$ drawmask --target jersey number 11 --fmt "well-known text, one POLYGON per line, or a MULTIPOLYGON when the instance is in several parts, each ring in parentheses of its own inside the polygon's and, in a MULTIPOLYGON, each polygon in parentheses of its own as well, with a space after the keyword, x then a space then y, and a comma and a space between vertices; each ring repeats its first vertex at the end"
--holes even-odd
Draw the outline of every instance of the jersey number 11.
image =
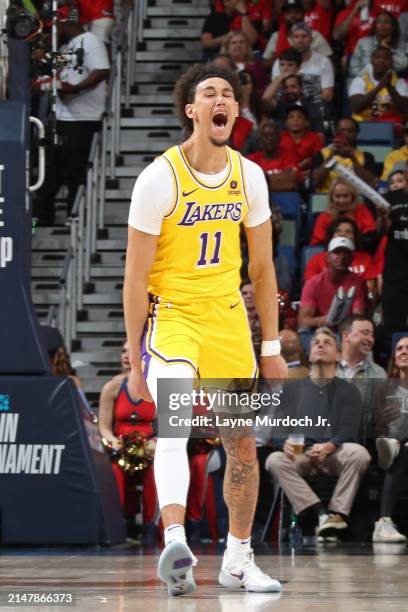
POLYGON ((222 232, 217 230, 214 235, 214 248, 211 259, 206 258, 208 254, 209 238, 209 233, 207 232, 202 233, 199 238, 201 243, 200 257, 197 262, 197 266, 200 267, 211 265, 216 265, 220 263, 220 258, 219 256, 220 252, 222 232))

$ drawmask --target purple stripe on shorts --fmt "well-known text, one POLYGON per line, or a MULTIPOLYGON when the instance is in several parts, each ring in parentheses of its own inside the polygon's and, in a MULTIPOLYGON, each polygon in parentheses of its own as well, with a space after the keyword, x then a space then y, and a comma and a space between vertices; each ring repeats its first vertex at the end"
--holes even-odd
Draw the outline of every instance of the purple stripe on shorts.
POLYGON ((141 353, 142 365, 143 365, 142 369, 144 378, 146 381, 147 379, 151 357, 147 350, 147 346, 146 342, 147 338, 148 324, 146 323, 142 338, 141 353))

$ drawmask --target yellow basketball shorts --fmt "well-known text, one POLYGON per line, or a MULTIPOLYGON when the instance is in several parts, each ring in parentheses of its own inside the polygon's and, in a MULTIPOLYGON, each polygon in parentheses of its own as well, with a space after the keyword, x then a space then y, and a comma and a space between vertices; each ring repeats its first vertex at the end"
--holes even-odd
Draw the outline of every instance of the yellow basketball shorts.
POLYGON ((254 379, 257 375, 257 368, 245 306, 239 291, 228 296, 189 304, 169 303, 156 296, 151 297, 150 309, 142 346, 142 355, 146 377, 150 358, 154 357, 166 364, 184 363, 190 365, 199 379, 254 379))

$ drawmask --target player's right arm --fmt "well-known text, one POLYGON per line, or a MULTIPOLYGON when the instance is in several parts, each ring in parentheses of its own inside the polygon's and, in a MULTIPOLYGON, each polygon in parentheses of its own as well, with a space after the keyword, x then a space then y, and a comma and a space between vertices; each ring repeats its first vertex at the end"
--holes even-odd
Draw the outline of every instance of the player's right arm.
POLYGON ((128 378, 128 389, 131 397, 143 399, 147 401, 153 401, 142 373, 141 354, 141 343, 145 325, 148 315, 149 302, 148 297, 148 277, 154 261, 163 218, 173 204, 174 194, 171 171, 165 159, 159 158, 145 168, 136 181, 133 192, 129 215, 128 242, 126 261, 124 287, 124 305, 125 323, 129 345, 130 371, 128 378))
POLYGON ((148 401, 153 401, 142 373, 141 358, 141 345, 144 329, 148 314, 149 303, 147 290, 148 284, 148 276, 153 263, 157 247, 158 237, 138 230, 129 225, 128 232, 128 243, 126 259, 124 290, 124 311, 128 342, 129 342, 130 371, 128 379, 128 389, 131 397, 138 397, 148 401))

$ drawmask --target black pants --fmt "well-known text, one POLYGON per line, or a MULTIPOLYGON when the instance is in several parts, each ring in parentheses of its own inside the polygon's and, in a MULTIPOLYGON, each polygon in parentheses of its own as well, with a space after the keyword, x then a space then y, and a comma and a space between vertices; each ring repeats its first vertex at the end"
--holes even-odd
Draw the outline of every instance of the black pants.
POLYGON ((78 188, 86 182, 87 163, 94 133, 99 131, 101 127, 101 121, 57 121, 57 131, 59 138, 59 144, 55 146, 49 146, 46 150, 46 164, 45 181, 38 193, 37 199, 34 205, 34 214, 42 221, 52 225, 54 220, 55 208, 55 197, 61 185, 65 185, 68 189, 67 207, 69 213, 72 208, 78 188))
POLYGON ((408 472, 408 447, 401 443, 400 451, 393 464, 385 476, 381 498, 380 509, 380 516, 385 516, 389 517, 393 514, 394 507, 403 486, 405 486, 408 472))

